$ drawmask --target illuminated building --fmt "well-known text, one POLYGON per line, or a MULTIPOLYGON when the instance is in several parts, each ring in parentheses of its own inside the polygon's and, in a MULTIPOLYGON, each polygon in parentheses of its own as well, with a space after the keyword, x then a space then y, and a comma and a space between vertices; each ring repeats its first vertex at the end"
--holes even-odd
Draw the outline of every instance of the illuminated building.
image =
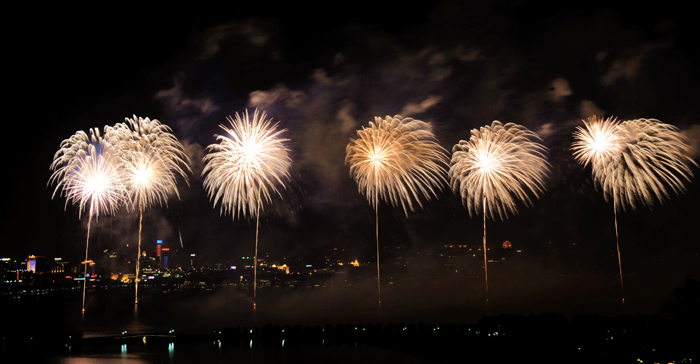
POLYGON ((163 241, 159 239, 158 239, 156 243, 157 243, 156 256, 158 259, 158 267, 161 268, 162 268, 162 245, 163 241))
POLYGON ((69 262, 63 261, 62 262, 62 258, 54 258, 54 261, 50 269, 50 273, 55 274, 61 274, 65 273, 65 265, 69 262))
POLYGON ((162 255, 162 259, 163 265, 162 263, 162 268, 167 269, 169 268, 169 248, 162 248, 163 256, 162 255))
POLYGON ((82 261, 80 264, 82 265, 87 264, 88 269, 87 274, 85 278, 95 277, 95 262, 92 260, 88 260, 86 261, 82 261))
POLYGON ((121 281, 124 283, 130 283, 134 282, 135 277, 136 277, 135 273, 126 273, 122 275, 121 281))
POLYGON ((36 273, 36 258, 38 258, 34 255, 30 255, 28 258, 27 263, 27 271, 32 271, 30 272, 36 273))
POLYGON ((286 274, 290 274, 289 267, 285 264, 284 264, 280 266, 273 265, 272 267, 275 268, 279 269, 278 270, 286 272, 284 273, 286 274))

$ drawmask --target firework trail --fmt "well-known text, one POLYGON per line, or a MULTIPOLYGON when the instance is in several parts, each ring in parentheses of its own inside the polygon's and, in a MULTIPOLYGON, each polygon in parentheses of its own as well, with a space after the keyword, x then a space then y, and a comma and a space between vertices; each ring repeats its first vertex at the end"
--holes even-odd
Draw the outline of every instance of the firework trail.
POLYGON ((179 199, 179 193, 177 189, 177 175, 181 176, 188 184, 187 173, 191 171, 188 165, 189 160, 184 152, 183 146, 173 134, 168 126, 160 123, 157 119, 141 118, 134 115, 133 119, 125 118, 125 122, 117 124, 113 127, 105 127, 105 136, 115 148, 120 160, 120 168, 125 180, 128 209, 139 211, 139 231, 136 266, 135 291, 135 303, 138 304, 138 285, 140 278, 141 235, 142 229, 143 210, 153 205, 167 205, 168 196, 173 192, 179 199))
POLYGON ((231 127, 220 125, 226 135, 215 135, 218 143, 209 145, 208 152, 203 159, 204 167, 202 173, 205 177, 203 183, 205 190, 215 206, 220 202, 220 215, 231 213, 233 217, 256 217, 256 234, 254 264, 254 309, 256 308, 258 239, 259 217, 264 203, 270 203, 274 194, 282 196, 276 185, 285 186, 284 182, 290 178, 289 173, 291 162, 289 151, 283 144, 289 140, 281 137, 287 129, 277 130, 278 123, 272 124, 272 118, 268 119, 266 112, 260 112, 256 109, 251 120, 247 109, 244 115, 236 113, 235 118, 227 117, 231 127))
POLYGON ((512 123, 503 124, 495 120, 492 124, 471 131, 471 136, 468 141, 462 140, 454 146, 449 172, 452 189, 461 196, 462 202, 468 209, 470 216, 483 214, 484 227, 483 242, 486 300, 488 306, 488 281, 486 237, 486 219, 498 217, 503 220, 512 214, 516 214, 518 202, 522 201, 528 206, 532 205, 532 196, 538 198, 544 191, 544 180, 549 172, 549 165, 546 159, 547 148, 542 144, 537 134, 522 126, 512 123))
POLYGON ((55 154, 50 169, 54 171, 49 180, 49 184, 57 183, 52 198, 60 191, 62 196, 66 197, 66 209, 69 203, 78 205, 80 218, 83 210, 89 204, 84 270, 82 312, 85 313, 85 296, 87 277, 88 251, 91 220, 93 215, 98 219, 100 213, 112 215, 125 200, 125 189, 122 176, 116 167, 116 160, 111 148, 100 135, 98 129, 90 129, 90 138, 84 131, 79 131, 68 139, 62 141, 60 148, 55 154))
POLYGON ((356 182, 360 193, 367 197, 371 205, 375 208, 377 251, 378 301, 381 306, 381 294, 379 262, 378 213, 379 197, 395 206, 401 205, 407 216, 409 210, 414 211, 414 202, 422 208, 421 198, 429 199, 442 189, 443 184, 447 183, 445 175, 448 162, 447 151, 438 144, 434 135, 430 130, 429 124, 422 121, 397 115, 385 118, 375 117, 375 122, 369 122, 369 126, 357 131, 358 139, 352 139, 347 146, 345 163, 349 165, 350 175, 356 182))
POLYGON ((579 126, 574 132, 573 154, 576 160, 585 167, 590 163, 592 167, 592 175, 597 187, 602 189, 606 202, 612 197, 615 223, 615 229, 619 271, 623 306, 625 301, 617 218, 617 213, 620 208, 624 210, 628 206, 635 210, 639 202, 650 207, 657 201, 661 203, 670 198, 669 189, 677 195, 685 191, 684 183, 692 178, 691 164, 696 164, 690 157, 690 148, 685 139, 676 127, 653 119, 638 119, 621 122, 612 117, 605 119, 594 116, 584 120, 584 127, 579 126))

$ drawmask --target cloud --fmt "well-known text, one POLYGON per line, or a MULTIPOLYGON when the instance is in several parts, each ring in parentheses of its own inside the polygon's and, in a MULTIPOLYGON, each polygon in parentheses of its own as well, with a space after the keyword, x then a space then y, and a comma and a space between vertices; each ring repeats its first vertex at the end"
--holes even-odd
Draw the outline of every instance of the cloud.
POLYGON ((481 55, 481 50, 473 47, 466 47, 462 45, 459 45, 456 50, 455 53, 458 59, 462 61, 469 62, 477 60, 481 55))
POLYGON ((639 71, 644 56, 641 54, 634 54, 625 58, 614 60, 611 64, 606 73, 601 76, 601 83, 605 86, 610 86, 622 78, 628 81, 628 82, 633 81, 639 71))
POLYGON ((557 130, 556 126, 555 124, 550 122, 551 123, 546 123, 534 130, 537 135, 543 140, 548 138, 554 134, 557 130))
POLYGON ((345 135, 349 134, 355 131, 359 123, 352 115, 355 111, 356 107, 352 102, 348 100, 344 100, 341 105, 335 117, 336 121, 340 123, 341 127, 342 134, 345 135))
POLYGON ((581 118, 587 118, 591 116, 596 116, 594 115, 602 116, 606 113, 596 105, 593 101, 586 100, 581 101, 579 108, 581 118))
POLYGON ((272 105, 278 102, 284 103, 287 107, 294 108, 300 107, 307 97, 303 91, 293 90, 288 89, 284 84, 278 84, 268 91, 257 90, 250 93, 248 105, 251 107, 263 109, 270 109, 272 105))
MULTIPOLYGON (((600 81, 604 86, 611 86, 620 80, 624 80, 628 82, 634 81, 642 69, 643 63, 660 51, 668 48, 672 44, 667 40, 663 40, 658 42, 644 44, 627 48, 623 51, 621 56, 611 61, 605 73, 601 76, 600 81)), ((609 54, 606 52, 599 52, 596 59, 600 62, 603 62, 609 54)))
POLYGON ((438 103, 442 100, 441 96, 431 95, 422 101, 418 103, 412 102, 408 104, 403 108, 399 114, 403 116, 411 116, 422 113, 438 103))
POLYGON ((199 56, 199 60, 207 60, 219 54, 223 49, 227 50, 232 47, 237 48, 246 52, 259 51, 268 46, 272 37, 270 21, 259 19, 245 19, 235 21, 210 28, 205 34, 199 56))
POLYGON ((700 124, 693 124, 688 128, 682 131, 682 133, 688 140, 691 151, 690 158, 697 160, 700 156, 700 124))
POLYGON ((184 73, 177 73, 173 80, 173 87, 169 89, 159 91, 154 95, 154 99, 163 101, 166 112, 177 116, 176 124, 181 128, 184 133, 188 133, 195 125, 204 118, 219 110, 219 108, 210 97, 204 97, 196 99, 191 98, 186 95, 183 89, 184 73))
POLYGON ((333 82, 332 78, 328 76, 325 70, 321 69, 315 69, 312 74, 311 77, 312 80, 319 85, 324 86, 331 86, 333 82))
POLYGON ((551 84, 551 96, 554 101, 564 101, 565 97, 573 94, 571 89, 567 80, 563 78, 555 78, 551 84))
POLYGON ((202 160, 206 152, 205 148, 201 145, 197 143, 191 142, 187 140, 182 142, 186 154, 190 161, 190 165, 192 172, 194 176, 200 176, 203 168, 202 160))

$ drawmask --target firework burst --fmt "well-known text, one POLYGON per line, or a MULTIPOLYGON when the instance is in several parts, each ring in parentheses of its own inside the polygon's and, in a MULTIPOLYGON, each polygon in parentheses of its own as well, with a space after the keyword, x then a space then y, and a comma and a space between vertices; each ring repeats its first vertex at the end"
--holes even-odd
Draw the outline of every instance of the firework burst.
POLYGON ((414 203, 423 208, 421 199, 429 199, 437 194, 446 182, 446 167, 448 163, 447 151, 438 144, 434 135, 430 130, 429 124, 422 121, 398 116, 383 118, 375 117, 375 122, 370 121, 369 126, 357 131, 358 139, 352 139, 346 148, 345 163, 349 165, 350 175, 357 183, 360 193, 364 195, 375 209, 377 242, 377 268, 379 303, 381 305, 381 296, 379 268, 378 207, 380 198, 396 206, 401 205, 406 215, 415 209, 414 203))
POLYGON ((179 199, 179 193, 177 187, 178 175, 188 183, 187 172, 191 172, 188 165, 189 161, 182 145, 172 133, 170 128, 155 119, 136 117, 134 114, 133 119, 125 118, 125 122, 105 129, 105 137, 114 146, 120 160, 120 168, 125 180, 128 207, 133 210, 139 209, 139 233, 136 266, 135 293, 135 303, 138 303, 138 288, 140 268, 142 217, 144 209, 156 204, 167 206, 167 198, 174 193, 179 199))
POLYGON ((289 170, 291 166, 289 151, 283 144, 289 140, 281 137, 287 129, 277 130, 278 123, 272 125, 272 118, 268 119, 266 112, 260 112, 256 109, 251 120, 247 110, 244 115, 236 113, 234 118, 228 117, 231 128, 220 124, 226 135, 215 135, 218 143, 209 145, 207 154, 203 159, 204 167, 202 173, 205 177, 203 183, 205 190, 215 206, 220 203, 220 215, 230 213, 234 219, 238 216, 256 218, 256 241, 254 261, 254 309, 256 306, 258 230, 260 213, 263 209, 263 203, 270 203, 274 194, 282 196, 276 185, 285 186, 284 182, 289 179, 289 170))
POLYGON ((617 221, 617 213, 620 208, 624 209, 628 206, 635 210, 638 203, 651 207, 657 201, 662 203, 671 197, 669 189, 677 195, 685 191, 685 183, 692 178, 691 165, 696 163, 689 157, 690 148, 685 139, 676 127, 661 122, 655 119, 638 119, 620 122, 615 118, 604 119, 594 116, 584 121, 584 127, 577 127, 573 134, 575 141, 572 145, 573 155, 579 163, 585 166, 591 163, 593 179, 602 190, 606 201, 612 198, 615 222, 615 229, 622 300, 624 305, 624 289, 617 221))
POLYGON ((657 200, 660 204, 671 198, 671 192, 677 195, 685 192, 685 182, 689 182, 692 177, 691 164, 696 164, 689 156, 691 150, 684 137, 677 128, 654 119, 637 119, 622 122, 619 126, 621 136, 619 146, 612 162, 607 164, 599 163, 596 167, 596 178, 607 198, 613 195, 613 200, 617 200, 623 209, 628 206, 635 210, 638 203, 651 207, 657 200), (602 166, 606 171, 597 170, 602 166))
MULTIPOLYGON (((75 134, 61 143, 60 148, 55 154, 50 169, 54 171, 49 180, 49 184, 57 184, 52 197, 56 196, 59 190, 66 199, 66 207, 71 203, 78 206, 80 219, 83 210, 89 205, 84 270, 85 278, 87 274, 88 252, 90 229, 92 217, 98 218, 100 213, 113 214, 125 200, 125 188, 123 178, 115 165, 117 161, 114 157, 113 150, 100 135, 98 129, 90 129, 90 138, 84 131, 79 131, 75 134)), ((86 279, 84 280, 82 309, 85 313, 85 299, 86 279)))
POLYGON ((585 166, 592 163, 594 166, 594 173, 605 170, 605 166, 611 164, 614 157, 618 154, 621 149, 621 138, 620 134, 619 121, 613 117, 605 119, 594 116, 583 121, 585 128, 578 126, 574 132, 573 155, 577 161, 585 166))
POLYGON ((520 200, 527 205, 532 205, 532 197, 538 198, 544 191, 544 180, 549 172, 549 165, 546 160, 547 150, 535 133, 524 127, 513 123, 504 124, 495 120, 491 125, 472 130, 469 141, 462 140, 454 146, 449 172, 452 189, 460 195, 471 216, 483 213, 484 223, 483 248, 486 291, 488 304, 488 281, 486 247, 486 219, 498 217, 504 219, 517 212, 517 207, 520 200))
POLYGON ((192 172, 188 166, 189 160, 185 153, 183 147, 167 125, 160 123, 157 119, 141 118, 134 115, 133 119, 125 118, 125 122, 116 125, 112 128, 106 128, 105 136, 112 144, 116 146, 121 160, 121 164, 127 185, 127 192, 130 208, 135 209, 140 205, 145 208, 155 205, 167 205, 168 196, 175 194, 179 199, 179 193, 177 187, 178 175, 188 182, 187 173, 192 172))

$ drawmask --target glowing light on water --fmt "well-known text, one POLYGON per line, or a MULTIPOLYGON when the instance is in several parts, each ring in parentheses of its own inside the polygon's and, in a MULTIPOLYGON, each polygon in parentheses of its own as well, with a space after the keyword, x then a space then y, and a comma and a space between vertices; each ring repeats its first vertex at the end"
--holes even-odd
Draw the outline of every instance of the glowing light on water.
POLYGON ((277 129, 279 123, 272 124, 272 118, 268 119, 266 112, 260 112, 256 109, 251 120, 247 110, 242 114, 236 113, 235 118, 227 117, 231 127, 219 125, 225 131, 225 135, 215 135, 218 142, 207 147, 208 153, 203 157, 204 168, 202 174, 205 178, 203 184, 208 196, 215 206, 220 203, 220 215, 230 213, 234 219, 238 216, 256 218, 256 235, 254 265, 254 308, 256 308, 258 240, 259 217, 265 203, 271 203, 273 195, 282 195, 276 186, 285 187, 285 181, 289 179, 289 170, 291 166, 289 151, 284 144, 289 140, 281 137, 287 129, 277 129))
POLYGON ((358 139, 352 139, 346 148, 345 164, 349 165, 350 175, 356 182, 360 193, 364 195, 375 209, 377 250, 377 272, 379 304, 381 305, 381 291, 379 265, 378 209, 380 197, 395 206, 400 204, 407 216, 409 210, 414 211, 416 202, 422 209, 422 199, 430 200, 446 183, 446 169, 448 162, 447 151, 438 144, 429 124, 422 121, 398 116, 376 117, 374 122, 369 121, 369 126, 357 131, 358 139))
POLYGON ((461 196, 462 202, 468 209, 470 216, 482 214, 484 223, 483 243, 486 299, 488 305, 488 281, 486 237, 486 218, 493 219, 497 216, 503 220, 509 216, 517 213, 518 203, 522 202, 528 206, 532 205, 532 197, 539 198, 545 189, 544 181, 549 171, 549 165, 546 160, 547 148, 542 144, 538 135, 523 126, 513 123, 503 124, 498 121, 478 129, 473 129, 469 140, 461 140, 454 146, 449 173, 452 189, 461 196))

